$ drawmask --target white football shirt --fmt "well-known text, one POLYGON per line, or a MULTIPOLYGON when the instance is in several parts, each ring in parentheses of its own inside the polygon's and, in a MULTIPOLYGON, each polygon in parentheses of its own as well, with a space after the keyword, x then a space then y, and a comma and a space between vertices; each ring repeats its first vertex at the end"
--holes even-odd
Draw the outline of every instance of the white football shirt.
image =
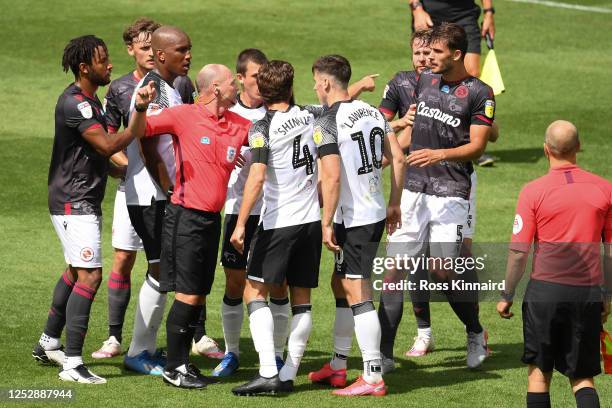
POLYGON ((293 105, 286 112, 276 111, 268 111, 263 119, 254 124, 249 133, 249 142, 253 155, 253 163, 261 162, 267 165, 266 180, 264 184, 264 202, 262 210, 261 221, 265 230, 304 224, 321 220, 317 189, 317 152, 313 137, 313 125, 316 117, 322 113, 322 109, 313 107, 301 107, 293 105))
MULTIPOLYGON (((145 166, 141 152, 139 140, 134 140, 127 146, 128 164, 125 183, 126 201, 127 205, 150 206, 153 198, 157 201, 166 200, 166 195, 150 175, 145 166)), ((149 106, 147 115, 153 115, 160 109, 182 104, 181 95, 157 73, 151 70, 136 86, 136 90, 153 80, 156 85, 157 95, 155 99, 149 106)), ((166 167, 170 179, 174 180, 176 173, 176 168, 172 138, 170 134, 159 135, 157 149, 166 167)), ((129 111, 134 111, 136 92, 133 93, 129 111)))
MULTIPOLYGON (((236 166, 232 172, 228 183, 228 187, 225 205, 225 214, 238 214, 242 200, 245 184, 248 177, 251 160, 250 146, 243 146, 239 152, 245 158, 245 163, 242 168, 236 166)), ((250 108, 242 104, 238 97, 238 101, 230 110, 249 120, 254 123, 261 119, 265 116, 266 110, 263 105, 256 108, 250 108)), ((263 201, 261 196, 251 211, 250 215, 258 215, 260 214, 263 201)))
POLYGON ((339 101, 328 108, 322 116, 317 119, 314 126, 314 138, 320 156, 331 153, 339 154, 341 158, 341 181, 339 202, 334 218, 335 223, 343 224, 348 228, 376 223, 386 218, 386 209, 383 190, 382 167, 384 140, 392 131, 384 117, 377 109, 362 101, 339 101))

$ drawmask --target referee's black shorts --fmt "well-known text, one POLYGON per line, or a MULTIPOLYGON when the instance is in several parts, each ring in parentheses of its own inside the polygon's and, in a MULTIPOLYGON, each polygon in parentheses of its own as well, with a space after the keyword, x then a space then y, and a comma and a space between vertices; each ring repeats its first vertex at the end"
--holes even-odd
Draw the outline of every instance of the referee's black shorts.
POLYGON ((152 200, 151 206, 128 205, 127 208, 130 220, 136 232, 142 241, 146 257, 149 263, 156 263, 160 262, 161 242, 163 223, 166 204, 166 200, 162 200, 158 201, 152 200))
POLYGON ((565 285, 531 279, 528 285, 522 307, 524 339, 524 351, 522 359, 524 363, 537 366, 542 372, 550 372, 555 369, 569 378, 591 378, 601 373, 599 341, 600 337, 602 304, 600 287, 594 286, 590 287, 565 285))
MULTIPOLYGON (((462 13, 454 14, 443 9, 429 10, 425 9, 429 13, 435 26, 445 22, 456 23, 464 29, 466 33, 468 42, 467 53, 472 53, 481 54, 481 31, 478 22, 479 17, 481 12, 480 7, 475 7, 462 13)), ((414 30, 414 22, 413 24, 413 32, 414 30)))
POLYGON ((282 285, 286 279, 288 285, 292 287, 314 288, 318 286, 319 267, 321 254, 322 236, 320 221, 310 223, 265 230, 262 223, 258 227, 252 241, 248 258, 247 275, 248 279, 268 284, 282 285))
POLYGON ((335 259, 334 274, 351 279, 370 279, 372 272, 373 261, 376 256, 378 247, 385 227, 385 219, 378 222, 357 227, 347 228, 342 224, 334 223, 334 233, 337 243, 341 248, 340 254, 335 254, 335 259))
POLYGON ((165 292, 174 291, 191 295, 209 295, 214 279, 221 228, 220 213, 214 213, 185 208, 174 204, 167 204, 162 235, 162 243, 160 273, 160 291, 165 292))
POLYGON ((221 254, 221 265, 227 268, 238 269, 246 269, 247 263, 247 258, 248 250, 253 237, 259 223, 260 215, 250 215, 246 223, 245 230, 244 246, 245 250, 243 254, 239 253, 233 246, 230 241, 231 236, 235 228, 237 222, 238 216, 237 214, 226 214, 224 218, 223 235, 223 240, 221 254))

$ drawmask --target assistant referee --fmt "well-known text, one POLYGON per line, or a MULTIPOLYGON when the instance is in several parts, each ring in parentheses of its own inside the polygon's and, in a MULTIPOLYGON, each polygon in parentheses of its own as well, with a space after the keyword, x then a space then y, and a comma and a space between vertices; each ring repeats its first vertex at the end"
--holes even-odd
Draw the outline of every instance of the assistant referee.
POLYGON ((515 217, 506 273, 506 288, 496 308, 502 318, 512 318, 510 310, 515 289, 525 270, 530 246, 534 243, 533 267, 522 307, 524 339, 524 350, 522 361, 529 365, 527 407, 550 407, 549 391, 553 368, 569 378, 578 407, 600 407, 593 377, 601 372, 599 350, 599 333, 609 314, 612 287, 612 183, 576 166, 576 154, 580 147, 577 128, 568 121, 555 121, 547 128, 543 150, 550 164, 550 173, 527 184, 520 193, 515 217), (605 251, 603 275, 600 264, 602 239, 605 251))
POLYGON ((198 102, 192 105, 181 105, 157 111, 147 117, 146 129, 140 129, 139 136, 150 137, 168 133, 173 135, 176 164, 176 179, 164 220, 160 266, 160 290, 165 291, 176 291, 176 296, 166 322, 168 350, 167 363, 163 376, 165 382, 181 388, 203 388, 212 380, 200 374, 199 370, 189 362, 189 352, 194 331, 206 298, 210 292, 214 277, 221 226, 220 213, 224 205, 230 174, 234 167, 241 147, 247 144, 250 121, 228 110, 236 101, 238 89, 230 69, 222 65, 207 65, 199 72, 196 81, 200 95, 198 102))

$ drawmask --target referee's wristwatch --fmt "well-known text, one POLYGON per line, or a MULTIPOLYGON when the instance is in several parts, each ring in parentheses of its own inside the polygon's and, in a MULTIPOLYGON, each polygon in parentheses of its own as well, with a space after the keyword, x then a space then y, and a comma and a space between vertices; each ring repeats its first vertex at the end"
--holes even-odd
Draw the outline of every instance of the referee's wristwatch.
POLYGON ((485 8, 482 10, 483 14, 489 13, 494 14, 495 14, 495 8, 493 7, 489 7, 491 8, 485 8))

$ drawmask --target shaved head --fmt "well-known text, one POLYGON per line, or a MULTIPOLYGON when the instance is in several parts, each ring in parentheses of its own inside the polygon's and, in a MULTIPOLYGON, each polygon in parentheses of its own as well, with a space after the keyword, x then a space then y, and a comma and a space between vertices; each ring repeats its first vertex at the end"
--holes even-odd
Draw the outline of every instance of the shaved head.
POLYGON ((569 158, 574 156, 578 152, 580 145, 578 131, 575 125, 568 121, 562 120, 557 120, 550 124, 547 129, 545 135, 545 143, 551 153, 558 158, 569 158))
POLYGON ((199 93, 206 93, 212 84, 217 84, 227 79, 228 76, 232 77, 232 72, 229 68, 224 65, 220 64, 208 64, 203 67, 199 72, 196 78, 196 87, 199 93))
POLYGON ((177 43, 189 38, 185 32, 178 27, 170 26, 162 26, 153 32, 151 39, 152 46, 154 50, 165 49, 176 44, 177 43))

